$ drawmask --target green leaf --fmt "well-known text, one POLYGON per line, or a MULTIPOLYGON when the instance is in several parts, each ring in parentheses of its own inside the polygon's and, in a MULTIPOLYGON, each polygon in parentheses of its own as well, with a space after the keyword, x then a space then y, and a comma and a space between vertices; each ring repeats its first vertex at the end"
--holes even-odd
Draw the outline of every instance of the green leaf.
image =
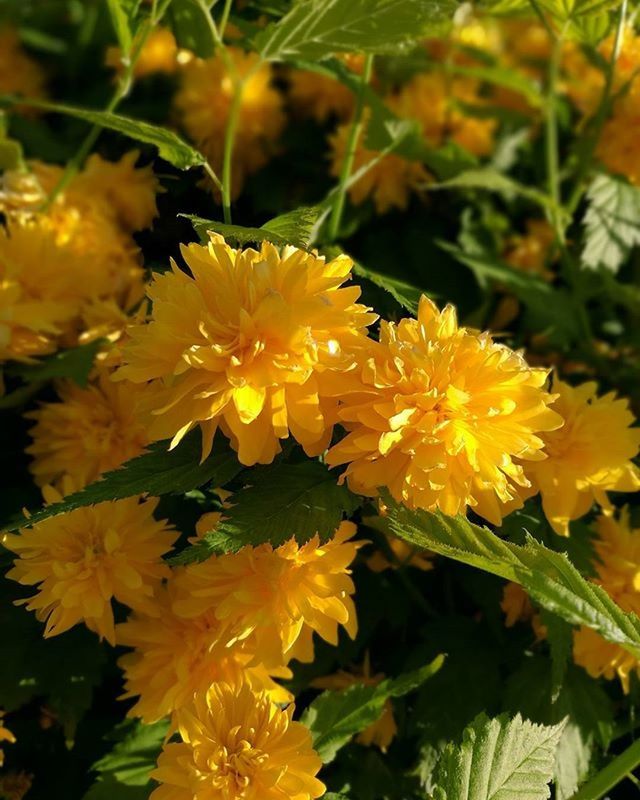
POLYGON ((5 95, 0 95, 0 103, 29 105, 49 112, 62 114, 84 120, 94 125, 116 131, 132 139, 157 147, 159 156, 179 169, 185 170, 202 165, 206 162, 205 157, 170 130, 150 123, 105 111, 89 110, 68 105, 5 95))
POLYGON ((88 344, 61 351, 50 357, 33 364, 21 365, 13 365, 7 370, 8 374, 15 375, 30 383, 41 382, 65 378, 72 380, 82 387, 86 386, 93 366, 96 354, 100 348, 102 342, 98 340, 88 344))
POLYGON ((584 219, 585 237, 582 259, 583 267, 591 269, 606 268, 615 274, 627 257, 631 249, 640 243, 640 188, 633 186, 620 177, 603 174, 599 174, 593 181, 587 193, 589 205, 584 219))
POLYGON ((24 165, 23 152, 22 146, 18 141, 3 136, 0 139, 0 172, 18 169, 24 165))
POLYGON ((360 500, 345 487, 337 484, 337 475, 315 460, 296 464, 278 463, 253 469, 248 475, 249 484, 232 496, 232 508, 225 510, 224 517, 214 532, 209 533, 200 541, 173 558, 173 563, 186 563, 207 558, 214 552, 234 552, 247 545, 255 546, 268 541, 275 547, 293 538, 303 544, 317 533, 323 542, 333 535, 344 515, 353 513, 360 500))
POLYGON ((276 61, 304 58, 321 60, 334 53, 359 51, 373 53, 397 53, 399 48, 436 30, 454 15, 455 5, 451 0, 301 0, 279 21, 270 25, 255 37, 254 46, 265 60, 276 61))
POLYGON ((397 678, 385 680, 376 686, 367 686, 356 684, 342 691, 326 691, 313 701, 303 716, 301 721, 310 729, 314 748, 325 763, 332 761, 338 751, 342 747, 354 736, 378 720, 388 698, 401 697, 416 689, 439 670, 444 661, 444 656, 440 655, 429 664, 415 671, 401 675, 397 678))
POLYGON ((546 637, 549 644, 552 663, 552 685, 551 694, 553 702, 557 699, 564 683, 567 667, 571 660, 573 641, 573 627, 560 617, 546 609, 541 609, 541 618, 547 633, 546 637))
POLYGON ((537 725, 523 719, 518 715, 511 720, 505 715, 492 719, 481 713, 466 730, 461 745, 447 745, 437 765, 435 775, 436 797, 448 800, 521 800, 525 797, 529 800, 545 800, 550 796, 549 783, 552 777, 555 753, 564 725, 547 726, 537 725))
POLYGON ((111 738, 115 739, 116 743, 112 750, 93 765, 92 770, 98 773, 97 780, 84 796, 83 800, 146 800, 152 787, 150 772, 156 767, 156 763, 169 728, 169 723, 165 720, 148 725, 144 724, 137 720, 128 720, 115 727, 111 738))
POLYGON ((358 263, 354 263, 353 271, 354 275, 370 281, 387 292, 404 308, 414 315, 417 314, 418 306, 421 295, 426 293, 420 289, 400 279, 390 276, 385 275, 365 267, 358 263))
POLYGON ((540 206, 544 209, 551 205, 551 200, 546 194, 536 189, 526 186, 491 168, 479 168, 462 172, 449 179, 439 183, 429 184, 426 188, 430 191, 457 189, 473 189, 491 191, 507 196, 505 197, 521 196, 540 206))
POLYGON ((391 530, 398 536, 413 544, 520 584, 536 602, 574 625, 587 625, 609 641, 620 645, 634 655, 640 658, 640 620, 635 614, 623 612, 606 592, 599 586, 586 580, 565 555, 548 549, 530 536, 523 547, 502 540, 488 529, 471 523, 464 516, 449 517, 438 512, 412 511, 391 501, 388 517, 391 530))
POLYGON ((176 449, 168 451, 168 441, 154 443, 147 452, 125 463, 122 467, 104 474, 102 478, 83 489, 66 497, 63 501, 49 505, 30 515, 28 520, 23 516, 14 519, 5 527, 5 531, 12 531, 73 510, 80 507, 142 494, 157 496, 173 493, 184 493, 210 482, 214 486, 223 486, 238 474, 242 469, 234 453, 220 437, 215 438, 213 453, 203 463, 199 463, 201 452, 200 436, 197 431, 186 437, 176 449))
POLYGON ((572 296, 566 290, 555 287, 538 276, 526 273, 484 253, 468 253, 456 246, 442 241, 438 245, 457 260, 471 269, 480 285, 488 288, 494 283, 507 289, 527 307, 532 317, 531 323, 533 328, 540 331, 557 331, 559 339, 574 341, 580 337, 579 321, 573 310, 572 296))
POLYGON ((176 40, 179 46, 188 50, 203 58, 208 58, 214 54, 216 45, 212 30, 210 19, 206 18, 211 15, 204 3, 197 0, 172 0, 169 9, 169 21, 176 40))
POLYGON ((539 0, 540 6, 545 9, 557 19, 562 22, 573 20, 600 14, 602 12, 614 8, 619 4, 620 0, 539 0))
POLYGON ((208 220, 194 215, 183 214, 179 215, 190 220, 195 230, 202 239, 206 239, 209 231, 216 232, 224 236, 226 241, 234 241, 241 245, 268 241, 278 246, 292 245, 301 249, 308 249, 313 228, 318 219, 320 212, 319 207, 302 207, 286 213, 272 219, 259 228, 227 224, 212 220, 208 220))

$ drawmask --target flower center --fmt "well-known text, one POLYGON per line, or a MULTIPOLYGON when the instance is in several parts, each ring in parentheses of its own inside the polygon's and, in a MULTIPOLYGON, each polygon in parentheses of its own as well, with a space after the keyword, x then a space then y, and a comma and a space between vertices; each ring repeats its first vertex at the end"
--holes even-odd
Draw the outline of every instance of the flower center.
POLYGON ((268 758, 268 754, 257 748, 245 739, 241 739, 235 745, 235 749, 230 752, 227 747, 221 746, 211 758, 209 764, 213 772, 212 782, 215 789, 222 791, 224 797, 234 800, 246 797, 254 774, 268 758))

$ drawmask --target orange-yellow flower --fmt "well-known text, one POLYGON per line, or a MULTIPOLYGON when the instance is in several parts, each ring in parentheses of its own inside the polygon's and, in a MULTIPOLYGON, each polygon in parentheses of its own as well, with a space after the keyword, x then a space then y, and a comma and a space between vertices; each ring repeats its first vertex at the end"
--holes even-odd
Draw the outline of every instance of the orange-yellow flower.
MULTIPOLYGON (((25 53, 21 45, 17 31, 11 26, 3 26, 0 30, 0 94, 13 94, 23 96, 30 99, 43 99, 46 94, 45 90, 46 80, 44 70, 30 57, 25 53)), ((33 113, 29 106, 20 107, 21 113, 33 113)))
POLYGON ((560 426, 561 418, 548 407, 553 398, 545 390, 547 371, 528 367, 522 355, 494 342, 490 335, 458 326, 455 309, 448 305, 441 313, 427 297, 421 299, 417 319, 404 319, 398 324, 382 322, 380 343, 372 342, 368 356, 335 388, 342 398, 338 418, 349 432, 326 456, 330 466, 348 464, 344 475, 353 491, 374 496, 380 487, 387 487, 395 499, 413 508, 438 509, 447 514, 464 513, 469 506, 486 519, 499 525, 505 504, 518 505, 520 489, 529 486, 519 460, 541 459, 543 442, 538 433, 560 426))
MULTIPOLYGON (((640 614, 640 530, 631 527, 628 509, 624 508, 618 518, 608 515, 601 515, 596 522, 597 537, 594 542, 597 558, 594 563, 596 577, 592 580, 604 589, 624 611, 640 614)), ((574 660, 594 678, 603 677, 610 680, 618 676, 625 692, 629 691, 630 673, 635 670, 640 676, 640 660, 619 645, 606 641, 597 632, 583 627, 574 633, 574 660)))
MULTIPOLYGON (((172 31, 164 27, 158 27, 151 31, 139 53, 135 64, 133 73, 135 78, 141 78, 154 74, 172 74, 178 69, 178 46, 172 31)), ((119 73, 123 71, 122 53, 119 47, 112 46, 107 49, 105 60, 106 65, 119 73)))
POLYGON ((357 631, 357 618, 352 596, 355 590, 349 567, 361 543, 350 541, 357 529, 353 523, 343 521, 330 541, 321 544, 317 536, 300 547, 293 539, 275 549, 269 544, 244 548, 238 552, 211 558, 199 564, 190 565, 176 577, 176 600, 173 607, 177 615, 192 618, 211 610, 233 637, 241 640, 252 638, 252 647, 261 662, 270 666, 284 664, 294 657, 304 662, 313 660, 313 631, 317 632, 324 640, 334 645, 338 644, 338 629, 341 624, 353 639, 357 631))
POLYGON ((556 532, 567 536, 570 522, 586 514, 595 502, 606 509, 610 508, 607 491, 637 491, 640 487, 640 471, 631 461, 640 450, 640 429, 630 427, 635 421, 626 399, 616 398, 614 391, 598 397, 596 382, 589 382, 573 387, 557 379, 553 388, 559 394, 552 408, 564 419, 564 426, 543 435, 547 459, 526 465, 526 473, 536 490, 540 492, 545 515, 556 532))
POLYGON ((535 609, 526 591, 518 584, 514 582, 508 582, 503 589, 503 596, 500 604, 501 608, 505 615, 505 627, 513 627, 516 623, 530 621, 537 639, 541 640, 546 638, 547 634, 546 626, 542 623, 540 615, 535 609))
POLYGON ((497 123, 495 119, 473 117, 460 110, 456 104, 481 105, 478 82, 469 78, 458 78, 448 81, 444 74, 435 72, 418 74, 403 86, 398 93, 388 99, 389 106, 399 117, 417 120, 421 125, 426 142, 433 147, 439 147, 449 139, 476 155, 483 156, 490 154, 493 148, 493 138, 497 123))
MULTIPOLYGON (((341 691, 354 685, 377 686, 386 676, 382 673, 371 674, 370 658, 367 651, 363 664, 356 667, 351 671, 340 670, 335 674, 313 680, 311 685, 317 688, 336 691, 341 691)), ((379 719, 363 730, 356 738, 356 742, 366 746, 376 745, 384 754, 397 734, 397 728, 390 699, 387 699, 379 719)))
POLYGON ((79 279, 82 265, 69 248, 57 246, 53 235, 36 225, 22 225, 13 222, 6 227, 0 226, 0 362, 10 359, 25 361, 33 357, 54 352, 63 334, 74 325, 91 288, 90 284, 79 279))
POLYGON ((138 231, 151 226, 153 220, 157 215, 156 195, 160 190, 160 184, 150 165, 143 167, 136 167, 140 152, 135 150, 124 154, 119 161, 109 161, 96 154, 90 155, 83 169, 74 182, 73 191, 76 195, 84 195, 101 204, 105 216, 112 215, 122 230, 129 232, 138 231))
MULTIPOLYGON (((0 742, 16 743, 16 739, 13 733, 9 729, 4 726, 3 719, 4 715, 4 711, 0 710, 0 742)), ((2 767, 4 763, 4 753, 1 747, 0 749, 0 767, 2 767)))
POLYGON ((539 276, 548 281, 552 280, 553 272, 549 269, 551 256, 551 250, 555 240, 555 234, 552 227, 545 219, 533 219, 526 220, 526 233, 510 236, 506 243, 505 249, 503 254, 504 260, 512 266, 525 272, 539 276))
MULTIPOLYGON (((234 141, 232 165, 232 196, 237 198, 246 177, 264 166, 276 150, 277 142, 285 123, 282 98, 272 84, 273 73, 270 64, 260 62, 257 54, 244 52, 236 47, 228 47, 227 52, 239 80, 244 81, 238 123, 234 141)), ((181 85, 174 99, 175 112, 181 126, 205 155, 215 171, 220 174, 222 169, 225 134, 235 92, 233 76, 229 73, 221 56, 217 55, 207 59, 193 58, 181 68, 181 85)))
POLYGON ((158 768, 150 775, 162 785, 151 794, 151 800, 310 800, 322 796, 326 787, 315 777, 323 763, 313 749, 308 729, 292 719, 294 706, 281 710, 263 693, 256 693, 247 685, 214 684, 206 694, 198 694, 191 705, 176 711, 176 723, 183 742, 166 744, 158 760, 158 768))
MULTIPOLYGON (((320 73, 308 70, 294 69, 288 74, 288 98, 295 112, 300 116, 313 118, 319 123, 323 123, 334 117, 341 120, 347 119, 352 113, 355 105, 355 96, 353 91, 347 86, 336 78, 320 73)), ((364 55, 354 53, 352 54, 341 54, 339 57, 346 67, 357 74, 361 73, 364 65, 364 55)))
POLYGON ((150 324, 131 327, 130 340, 123 350, 124 365, 116 374, 137 384, 151 382, 141 389, 143 407, 150 411, 148 432, 152 440, 173 437, 174 446, 191 428, 200 425, 203 437, 203 456, 208 454, 218 426, 230 439, 242 464, 270 463, 280 449, 279 440, 292 434, 311 456, 323 451, 332 432, 327 413, 335 403, 322 395, 322 380, 326 372, 348 368, 353 364, 352 349, 365 340, 366 326, 377 318, 357 302, 360 288, 341 285, 349 279, 352 261, 344 255, 327 262, 325 258, 290 247, 280 250, 264 242, 260 251, 231 249, 221 236, 213 234, 207 247, 194 244, 181 248, 191 276, 174 265, 172 271, 156 276, 147 291, 153 305, 150 324))
POLYGON ((60 489, 65 477, 70 477, 78 490, 96 480, 102 473, 114 469, 142 452, 147 442, 146 433, 135 417, 130 388, 126 383, 114 383, 108 371, 101 368, 85 389, 70 381, 60 382, 57 388, 59 400, 42 404, 38 409, 26 415, 36 422, 30 432, 33 442, 25 451, 33 457, 30 468, 38 486, 50 484, 60 489))
MULTIPOLYGON (((44 520, 21 530, 18 535, 4 534, 3 545, 18 556, 7 576, 25 586, 37 586, 37 593, 23 602, 29 610, 35 611, 38 619, 45 622, 45 637, 57 635, 82 622, 111 644, 115 643, 114 621, 111 600, 115 599, 133 608, 153 612, 153 593, 163 578, 168 576, 169 570, 162 560, 178 535, 166 521, 157 521, 152 517, 159 500, 129 498, 80 508, 44 520)), ((47 501, 54 502, 62 499, 60 494, 45 486, 43 492, 47 501)))
MULTIPOLYGON (((405 209, 412 193, 419 190, 429 180, 430 175, 422 163, 406 159, 393 153, 389 153, 382 156, 377 152, 368 148, 365 143, 364 131, 356 146, 353 164, 353 174, 366 167, 366 171, 348 189, 349 199, 356 205, 363 204, 370 196, 378 214, 383 214, 394 208, 405 209)), ((331 175, 337 178, 341 175, 342 166, 347 150, 351 124, 345 124, 340 126, 329 137, 331 162, 330 171, 331 175)))
POLYGON ((133 613, 126 622, 115 627, 118 643, 135 649, 120 658, 119 663, 125 674, 125 693, 121 699, 138 698, 128 715, 141 717, 145 723, 152 723, 174 712, 190 702, 195 692, 205 692, 213 683, 245 681, 257 691, 266 690, 274 702, 289 702, 292 698, 289 693, 273 681, 273 677, 287 678, 292 675, 285 667, 266 669, 245 642, 230 643, 228 633, 212 611, 207 610, 191 618, 178 617, 171 608, 174 591, 174 577, 166 588, 156 591, 154 614, 133 613))

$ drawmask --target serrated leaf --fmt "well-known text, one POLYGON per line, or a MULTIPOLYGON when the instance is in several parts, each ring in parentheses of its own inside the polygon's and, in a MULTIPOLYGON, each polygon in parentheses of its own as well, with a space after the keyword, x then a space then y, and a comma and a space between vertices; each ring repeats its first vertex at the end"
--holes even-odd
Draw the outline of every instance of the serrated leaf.
POLYGON ((160 157, 180 169, 185 170, 202 165, 207 161, 203 155, 170 130, 150 123, 105 111, 90 110, 68 105, 5 95, 0 95, 0 102, 12 104, 16 103, 42 109, 49 112, 62 114, 83 120, 97 126, 115 131, 135 140, 155 146, 160 157))
POLYGON ((604 11, 614 8, 619 4, 619 0, 539 0, 540 6, 545 9, 558 20, 563 22, 599 14, 604 11))
POLYGON ((115 727, 111 738, 117 741, 112 750, 93 765, 92 770, 98 773, 97 780, 84 796, 83 800, 141 800, 148 797, 151 787, 150 773, 156 766, 157 759, 170 724, 165 720, 148 725, 136 720, 128 720, 115 727))
POLYGON ((301 0, 279 21, 270 25, 255 37, 254 46, 265 60, 276 61, 304 58, 320 60, 334 53, 359 51, 373 53, 397 53, 399 48, 436 30, 454 15, 455 5, 451 0, 301 0))
POLYGON ((623 263, 632 248, 640 243, 640 189, 628 183, 623 178, 599 173, 593 181, 587 193, 589 205, 584 219, 585 233, 584 247, 582 253, 582 266, 590 269, 605 268, 615 273, 623 263))
POLYGON ((469 170, 460 173, 449 179, 439 183, 429 184, 426 188, 431 191, 458 189, 475 189, 495 192, 508 196, 521 196, 535 203, 543 208, 548 208, 551 204, 550 198, 543 192, 520 183, 494 169, 488 167, 469 170))
POLYGON ((586 580, 565 555, 548 549, 531 537, 527 537, 525 547, 504 541, 488 529, 471 523, 464 516, 449 517, 441 513, 421 510, 413 511, 390 501, 388 518, 391 530, 398 536, 423 549, 429 550, 520 584, 536 602, 572 624, 589 626, 609 641, 620 645, 634 655, 640 658, 640 620, 635 614, 624 612, 601 587, 586 580))
POLYGON ((447 745, 435 769, 436 795, 451 800, 521 800, 525 797, 529 800, 545 800, 550 796, 549 783, 552 777, 555 753, 564 725, 546 726, 538 725, 522 719, 519 715, 510 720, 505 714, 492 720, 482 713, 466 728, 460 745, 447 745))
MULTIPOLYGON (((208 58, 214 54, 216 45, 210 22, 207 17, 210 12, 204 3, 197 0, 171 0, 169 8, 169 22, 177 42, 180 47, 188 50, 203 58, 208 58)), ((209 6, 216 4, 208 3, 209 6)))
POLYGON ((224 518, 213 532, 206 534, 203 539, 173 558, 171 562, 183 564, 207 558, 213 553, 234 552, 247 545, 256 546, 268 541, 275 547, 293 538, 303 544, 317 533, 323 542, 334 534, 344 515, 353 513, 360 501, 346 487, 337 483, 337 475, 315 460, 297 464, 276 463, 272 465, 254 468, 248 475, 249 484, 231 497, 232 507, 224 511, 224 518))
POLYGON ((538 276, 517 269, 504 262, 483 253, 468 253, 456 246, 445 242, 438 242, 439 246, 461 263, 470 268, 481 286, 487 286, 490 281, 506 288, 525 305, 532 315, 532 326, 539 331, 557 331, 559 336, 565 340, 575 341, 580 335, 579 320, 574 312, 571 295, 566 290, 555 287, 538 276))
POLYGON ((379 719, 388 698, 401 697, 416 689, 437 672, 444 662, 444 656, 440 655, 424 667, 393 679, 387 679, 376 686, 368 686, 356 684, 342 691, 326 691, 313 701, 303 716, 301 721, 310 729, 314 748, 325 763, 332 761, 338 751, 342 747, 356 734, 360 732, 379 719))
POLYGON ((546 630, 546 638, 549 644, 552 663, 552 685, 551 690, 552 702, 558 698, 563 685, 568 665, 570 663, 573 643, 573 627, 560 617, 546 609, 541 609, 541 618, 546 630))
POLYGON ((62 501, 45 507, 31 514, 28 520, 23 516, 13 519, 4 527, 4 531, 12 531, 57 515, 68 512, 80 507, 142 494, 157 496, 173 493, 184 493, 210 482, 215 486, 223 486, 240 472, 242 468, 233 452, 221 437, 216 437, 212 455, 200 464, 201 445, 199 432, 194 432, 185 438, 177 448, 169 452, 167 441, 157 442, 150 446, 147 452, 125 463, 122 467, 104 474, 102 478, 83 489, 68 496, 62 501))
POLYGON ((353 270, 354 275, 370 281, 375 285, 389 293, 396 301, 400 305, 414 315, 417 314, 418 305, 421 295, 425 293, 420 289, 400 279, 385 275, 365 267, 358 263, 354 263, 353 270))
POLYGON ((292 245, 301 249, 308 249, 313 228, 317 221, 320 214, 320 207, 302 207, 286 213, 272 219, 259 228, 227 224, 212 220, 208 220, 194 215, 180 214, 190 220, 194 228, 200 237, 205 239, 209 231, 216 232, 224 236, 227 241, 234 241, 242 245, 267 241, 279 246, 292 245))
POLYGON ((29 383, 46 382, 51 380, 65 378, 70 379, 82 387, 86 386, 93 366, 96 354, 100 348, 102 342, 98 340, 87 344, 61 351, 50 357, 32 364, 20 365, 13 365, 8 369, 7 373, 21 378, 29 383))

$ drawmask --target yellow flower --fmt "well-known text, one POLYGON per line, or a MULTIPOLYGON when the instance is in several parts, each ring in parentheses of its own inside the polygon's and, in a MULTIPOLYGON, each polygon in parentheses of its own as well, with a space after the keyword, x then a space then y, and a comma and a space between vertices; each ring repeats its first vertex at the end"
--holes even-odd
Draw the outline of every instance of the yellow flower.
MULTIPOLYGON (((317 688, 336 691, 341 691, 354 685, 377 686, 385 677, 384 673, 371 674, 370 658, 367 651, 363 664, 351 671, 339 670, 336 674, 313 680, 311 685, 317 688)), ((376 745, 384 754, 397 733, 397 728, 390 699, 387 699, 380 717, 365 729, 356 737, 356 741, 365 746, 376 745)))
POLYGON ((85 389, 70 381, 60 382, 57 388, 59 400, 42 404, 38 409, 25 415, 36 422, 30 432, 33 442, 25 451, 33 457, 30 469, 38 485, 51 484, 60 489, 65 476, 71 477, 75 486, 79 489, 96 480, 102 473, 114 469, 142 452, 147 442, 145 431, 135 418, 130 388, 126 383, 114 384, 107 370, 100 369, 85 389))
MULTIPOLYGON (((4 800, 23 800, 24 797, 31 788, 33 776, 25 772, 9 772, 0 776, 0 797, 4 800)), ((2 765, 0 760, 0 767, 2 765)))
MULTIPOLYGON (((45 72, 36 62, 25 53, 21 45, 17 31, 13 27, 5 26, 0 29, 0 94, 11 94, 20 95, 30 99, 42 99, 46 96, 45 87, 45 72)), ((30 114, 34 111, 26 106, 19 106, 21 113, 30 114)))
POLYGON ((204 692, 214 683, 244 681, 257 691, 266 690, 274 702, 289 702, 292 698, 289 693, 273 681, 272 677, 289 678, 292 674, 284 667, 267 669, 257 661, 256 654, 242 641, 230 643, 228 634, 213 612, 208 610, 190 619, 176 616, 172 609, 175 577, 171 579, 166 589, 157 590, 153 614, 133 613, 125 623, 116 626, 117 643, 135 649, 118 660, 125 673, 125 693, 121 699, 138 698, 128 715, 141 717, 145 723, 152 723, 174 712, 190 702, 195 692, 204 692))
MULTIPOLYGON (((232 196, 237 197, 247 176, 264 166, 275 151, 277 141, 283 129, 285 121, 280 93, 272 86, 272 67, 266 63, 260 64, 258 54, 246 53, 236 47, 228 47, 227 51, 239 79, 244 81, 232 161, 232 196)), ((220 55, 207 59, 194 58, 181 68, 181 85, 174 99, 176 115, 183 129, 202 151, 216 172, 221 173, 222 168, 225 133, 234 95, 234 82, 220 55)))
POLYGON ((607 491, 637 491, 640 487, 640 470, 629 460, 636 456, 640 448, 640 429, 630 427, 635 421, 626 399, 616 398, 614 391, 599 397, 596 382, 589 382, 573 387, 557 379, 553 385, 558 396, 552 407, 564 419, 564 425, 558 429, 544 434, 546 460, 526 465, 526 473, 536 491, 540 491, 544 513, 555 531, 562 535, 569 535, 569 521, 579 518, 588 512, 594 502, 606 509, 610 508, 607 491))
POLYGON ((469 78, 457 78, 449 81, 443 73, 420 73, 403 85, 399 92, 388 99, 388 105, 399 117, 417 120, 421 125, 426 142, 433 147, 439 147, 449 139, 476 155, 481 156, 490 154, 493 148, 493 137, 497 123, 495 119, 485 119, 470 116, 461 111, 457 104, 474 105, 481 105, 478 82, 469 78))
POLYGON ((24 360, 56 351, 61 336, 78 318, 82 304, 91 288, 90 284, 80 281, 81 265, 69 248, 57 246, 53 235, 36 225, 21 225, 13 223, 6 227, 0 226, 0 362, 10 359, 24 360))
MULTIPOLYGON (((315 119, 319 123, 323 123, 333 117, 343 120, 349 118, 353 111, 355 103, 355 96, 353 91, 342 82, 331 76, 308 70, 294 69, 288 74, 288 98, 293 108, 298 115, 315 119)), ((361 74, 364 63, 364 55, 355 54, 342 54, 338 56, 348 69, 357 74, 361 74)))
MULTIPOLYGON (((349 187, 348 192, 351 202, 357 205, 363 204, 370 196, 378 214, 383 214, 394 208, 403 209, 407 207, 411 193, 420 189, 430 178, 428 171, 420 162, 407 160, 393 153, 382 156, 376 151, 368 149, 365 144, 365 134, 363 130, 356 147, 353 166, 353 174, 368 166, 367 171, 349 187)), ((330 172, 332 176, 339 178, 347 149, 349 135, 351 124, 340 125, 329 138, 331 163, 330 172)))
MULTIPOLYGON (((13 733, 9 729, 4 726, 3 719, 4 715, 4 711, 0 710, 0 742, 16 743, 16 739, 13 733)), ((4 753, 1 747, 0 750, 0 767, 4 766, 4 753)))
POLYGON ((548 281, 553 280, 553 272, 549 269, 551 250, 555 240, 555 234, 550 224, 545 219, 527 219, 526 224, 526 232, 522 235, 513 235, 507 240, 503 256, 505 261, 512 266, 525 272, 539 276, 548 281))
POLYGON ((422 296, 417 319, 404 319, 397 324, 382 322, 380 343, 371 342, 370 353, 358 369, 350 372, 335 389, 342 399, 338 418, 350 433, 329 451, 326 462, 332 466, 349 464, 344 475, 353 491, 375 496, 378 488, 386 486, 394 498, 412 508, 438 509, 447 514, 465 513, 468 506, 489 521, 500 524, 504 504, 519 504, 519 492, 529 484, 517 459, 540 459, 543 443, 538 433, 560 426, 561 418, 547 407, 553 398, 544 390, 548 372, 528 367, 521 354, 493 342, 490 335, 459 327, 453 306, 447 306, 441 313, 429 299, 422 296))
POLYGON ((324 640, 334 645, 338 644, 338 628, 341 624, 353 639, 357 631, 357 618, 352 596, 355 590, 349 568, 361 543, 349 541, 356 532, 356 525, 343 521, 330 541, 321 544, 317 535, 300 547, 293 539, 275 549, 269 544, 244 548, 238 552, 211 558, 199 564, 190 565, 176 577, 176 599, 173 608, 178 615, 192 618, 211 610, 235 639, 252 639, 254 650, 261 662, 267 665, 281 665, 294 658, 304 661, 313 661, 313 631, 317 632, 324 640))
POLYGON ((176 721, 182 742, 166 744, 158 760, 158 768, 150 775, 162 785, 151 794, 150 800, 310 800, 322 796, 326 787, 314 776, 319 772, 322 762, 313 749, 309 730, 292 719, 294 708, 291 704, 285 711, 274 705, 265 693, 256 693, 247 685, 214 684, 206 694, 198 694, 191 705, 176 711, 176 721))
POLYGON ((630 684, 630 674, 635 670, 640 676, 640 661, 630 653, 619 645, 609 642, 592 629, 582 627, 574 632, 573 645, 573 656, 575 663, 584 668, 592 678, 598 678, 603 677, 608 680, 612 680, 617 676, 621 683, 625 694, 629 692, 630 684))
MULTIPOLYGON (((62 633, 81 622, 111 643, 115 643, 114 621, 111 603, 112 598, 133 608, 153 611, 153 591, 162 579, 169 575, 169 570, 162 560, 162 556, 169 551, 178 535, 166 521, 157 521, 152 517, 159 500, 129 498, 84 507, 46 519, 20 531, 18 535, 4 534, 3 545, 19 556, 6 576, 26 586, 38 586, 35 596, 21 602, 46 624, 44 636, 49 637, 62 633)), ((55 502, 63 498, 56 492, 46 486, 43 492, 48 502, 55 502)))
POLYGON ((292 434, 311 456, 323 451, 332 433, 327 414, 335 402, 324 397, 321 384, 327 372, 352 366, 352 349, 365 340, 366 327, 377 318, 357 302, 361 289, 341 286, 350 276, 352 261, 344 255, 326 263, 325 258, 289 247, 280 250, 264 242, 259 253, 253 249, 235 250, 225 244, 223 237, 212 234, 208 247, 192 244, 181 249, 192 276, 173 265, 172 271, 156 276, 147 291, 154 305, 150 323, 130 328, 130 341, 123 350, 124 365, 116 375, 136 383, 151 383, 141 389, 142 407, 150 412, 148 432, 152 440, 173 437, 173 446, 192 428, 200 424, 203 437, 203 457, 208 454, 218 426, 230 438, 242 464, 269 463, 280 450, 279 439, 292 434))
POLYGON ((74 194, 90 197, 102 204, 105 216, 112 215, 123 230, 130 232, 138 231, 151 226, 153 219, 157 216, 156 195, 160 190, 160 184, 151 166, 139 167, 135 166, 140 154, 135 150, 127 153, 118 161, 107 161, 96 153, 89 157, 82 171, 76 178, 73 188, 74 194))
MULTIPOLYGON (((173 74, 178 68, 178 47, 174 35, 170 29, 162 27, 156 27, 148 36, 138 56, 133 73, 135 78, 142 78, 156 73, 173 74)), ((112 46, 107 49, 105 60, 106 65, 112 68, 118 73, 123 72, 122 55, 120 48, 116 46, 112 46)))

